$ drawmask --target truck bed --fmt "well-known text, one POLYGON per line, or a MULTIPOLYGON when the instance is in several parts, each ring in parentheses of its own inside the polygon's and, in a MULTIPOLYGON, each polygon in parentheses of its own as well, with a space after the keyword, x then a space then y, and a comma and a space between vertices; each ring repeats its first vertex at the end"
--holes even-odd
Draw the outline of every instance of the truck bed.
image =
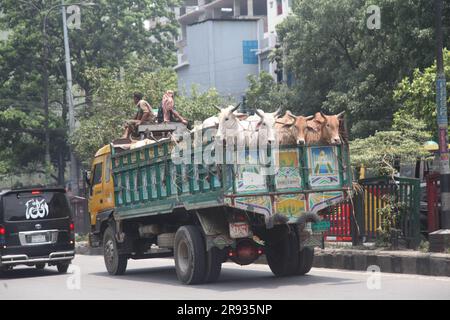
MULTIPOLYGON (((348 145, 330 146, 284 146, 275 151, 277 167, 273 173, 266 176, 261 173, 268 167, 258 163, 254 164, 238 164, 237 161, 225 165, 185 164, 175 165, 170 157, 174 143, 167 140, 132 150, 117 152, 112 148, 112 161, 115 189, 116 215, 121 219, 170 213, 179 208, 191 210, 227 206, 233 207, 263 215, 267 218, 276 214, 281 214, 287 217, 290 222, 295 222, 305 212, 315 212, 342 201, 353 185, 349 160, 348 145)), ((247 159, 258 156, 258 151, 246 151, 244 155, 247 159)), ((194 160, 194 153, 190 157, 194 160)))

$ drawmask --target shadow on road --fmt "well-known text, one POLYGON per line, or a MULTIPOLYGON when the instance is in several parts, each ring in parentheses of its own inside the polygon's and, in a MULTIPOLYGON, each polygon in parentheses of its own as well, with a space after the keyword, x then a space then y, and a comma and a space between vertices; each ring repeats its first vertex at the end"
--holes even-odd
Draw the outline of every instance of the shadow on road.
POLYGON ((42 270, 35 269, 34 267, 29 267, 31 268, 19 268, 11 270, 0 272, 0 280, 12 280, 29 278, 33 278, 51 276, 53 276, 62 275, 56 270, 56 266, 55 268, 46 268, 42 270))
MULTIPOLYGON (((214 290, 220 292, 226 292, 248 288, 273 289, 288 286, 301 286, 301 287, 318 284, 340 285, 344 285, 361 282, 353 279, 347 279, 343 277, 321 276, 312 274, 308 274, 304 276, 297 276, 277 278, 269 271, 263 271, 241 268, 243 269, 228 268, 225 266, 218 281, 211 284, 205 284, 193 286, 193 288, 214 290)), ((174 266, 165 266, 161 267, 135 269, 127 270, 124 276, 111 276, 106 272, 91 273, 91 275, 112 278, 116 281, 135 281, 171 285, 179 287, 180 283, 177 278, 174 266)))

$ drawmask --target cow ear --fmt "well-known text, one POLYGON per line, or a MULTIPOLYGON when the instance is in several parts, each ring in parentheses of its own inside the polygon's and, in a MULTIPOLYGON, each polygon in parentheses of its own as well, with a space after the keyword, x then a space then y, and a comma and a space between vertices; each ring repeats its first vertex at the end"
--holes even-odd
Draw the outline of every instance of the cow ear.
POLYGON ((326 118, 324 114, 321 112, 317 112, 314 117, 314 121, 321 124, 322 123, 326 122, 326 118))

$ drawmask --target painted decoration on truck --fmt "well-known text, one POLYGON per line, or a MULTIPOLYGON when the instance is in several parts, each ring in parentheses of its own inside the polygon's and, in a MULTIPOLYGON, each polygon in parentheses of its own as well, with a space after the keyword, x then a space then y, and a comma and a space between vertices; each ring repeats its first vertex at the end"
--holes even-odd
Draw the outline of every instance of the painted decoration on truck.
POLYGON ((277 190, 286 189, 290 189, 294 188, 298 189, 302 187, 302 178, 301 178, 298 152, 295 150, 289 150, 287 151, 280 151, 278 154, 277 160, 278 167, 275 176, 275 185, 277 190))
POLYGON ((336 147, 330 146, 322 146, 318 147, 313 147, 309 148, 308 152, 309 174, 309 183, 312 188, 335 187, 340 186, 339 170, 337 154, 337 150, 336 147))
POLYGON ((259 159, 259 155, 257 150, 252 150, 247 149, 243 150, 239 150, 236 155, 237 157, 237 164, 235 168, 237 175, 235 182, 235 187, 237 192, 256 192, 260 191, 264 192, 267 191, 266 180, 266 176, 262 172, 262 168, 260 164, 258 164, 259 159))
POLYGON ((261 214, 265 215, 266 217, 270 217, 272 214, 272 205, 271 200, 269 196, 259 196, 257 197, 239 197, 235 199, 235 207, 241 209, 261 214))
POLYGON ((256 192, 260 191, 265 192, 266 190, 266 176, 262 174, 260 166, 254 165, 237 165, 237 177, 235 181, 236 185, 236 190, 239 194, 239 192, 256 192))
POLYGON ((275 212, 283 215, 289 218, 290 221, 294 221, 303 214, 306 210, 306 198, 304 194, 294 194, 290 195, 281 195, 275 197, 275 212))
POLYGON ((343 192, 337 191, 339 192, 328 192, 312 193, 308 195, 309 211, 313 212, 317 212, 325 208, 338 203, 342 201, 344 198, 343 192))

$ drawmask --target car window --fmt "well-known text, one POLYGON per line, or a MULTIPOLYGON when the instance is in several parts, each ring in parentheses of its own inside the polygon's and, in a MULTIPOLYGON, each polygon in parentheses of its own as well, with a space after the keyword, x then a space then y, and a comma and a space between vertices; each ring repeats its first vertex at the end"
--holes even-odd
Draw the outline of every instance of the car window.
POLYGON ((102 179, 102 163, 97 163, 94 168, 93 185, 96 185, 101 183, 102 179))
POLYGON ((49 192, 43 191, 36 193, 25 193, 21 192, 9 194, 3 197, 3 212, 5 221, 21 221, 45 219, 64 218, 70 216, 70 208, 65 193, 59 192, 49 192))

